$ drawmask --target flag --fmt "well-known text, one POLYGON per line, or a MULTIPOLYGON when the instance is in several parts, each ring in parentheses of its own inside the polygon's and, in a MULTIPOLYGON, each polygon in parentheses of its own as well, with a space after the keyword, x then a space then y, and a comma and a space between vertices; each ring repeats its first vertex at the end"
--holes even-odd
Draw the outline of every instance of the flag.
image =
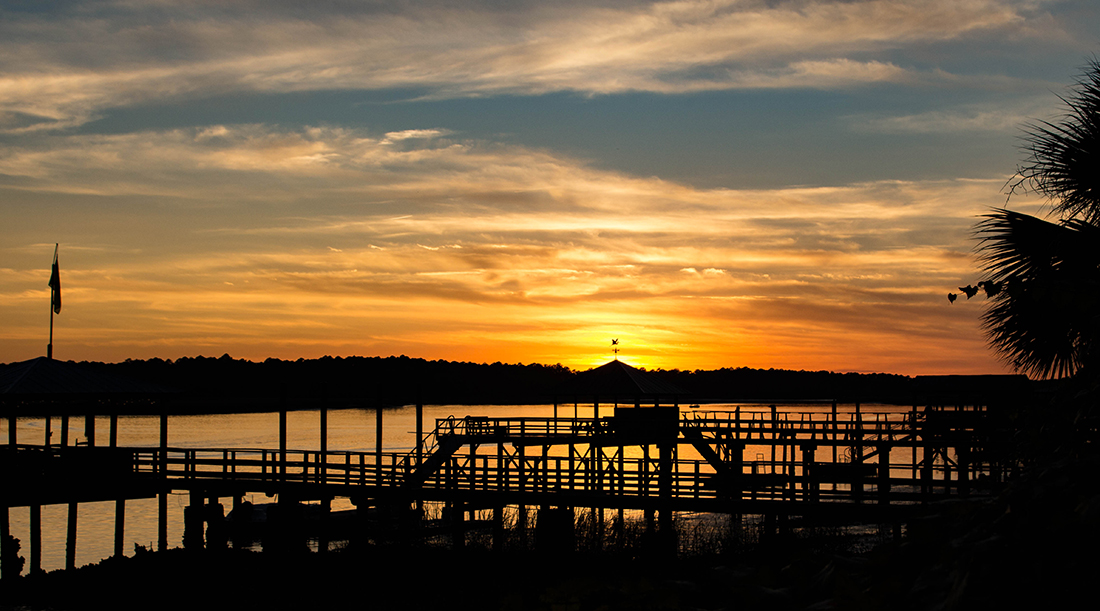
POLYGON ((61 292, 58 257, 58 245, 55 244, 55 252, 52 267, 52 271, 48 286, 52 289, 52 293, 51 297, 53 312, 59 314, 61 310, 61 292))

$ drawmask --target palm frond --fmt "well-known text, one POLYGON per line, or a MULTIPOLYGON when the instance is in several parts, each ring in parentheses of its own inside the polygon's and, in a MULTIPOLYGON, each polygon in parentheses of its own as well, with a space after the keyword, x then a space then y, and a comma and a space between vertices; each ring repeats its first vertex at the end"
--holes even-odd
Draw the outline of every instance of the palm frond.
POLYGON ((1100 220, 1100 62, 1092 60, 1078 79, 1071 95, 1062 98, 1067 109, 1059 123, 1040 121, 1025 126, 1024 149, 1030 157, 1019 168, 1009 184, 1009 195, 1017 190, 1035 190, 1052 201, 1054 213, 1064 219, 1079 218, 1095 224, 1100 220))
POLYGON ((982 317, 983 327, 993 347, 1016 369, 1042 378, 1071 376, 1094 357, 1100 310, 1100 227, 1079 219, 1056 223, 1000 208, 984 216, 977 226, 979 258, 990 281, 1004 288, 990 298, 990 306, 982 317))

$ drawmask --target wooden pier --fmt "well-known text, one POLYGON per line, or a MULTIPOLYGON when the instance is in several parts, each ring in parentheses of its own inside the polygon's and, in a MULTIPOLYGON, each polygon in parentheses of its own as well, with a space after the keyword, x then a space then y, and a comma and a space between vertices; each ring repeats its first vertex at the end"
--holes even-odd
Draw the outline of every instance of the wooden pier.
POLYGON ((30 569, 37 569, 41 537, 33 518, 41 504, 68 503, 71 548, 75 548, 77 502, 116 500, 116 554, 121 554, 126 499, 161 497, 160 547, 167 546, 166 494, 184 490, 192 500, 185 519, 185 547, 203 547, 203 522, 214 525, 224 516, 217 499, 233 498, 235 506, 247 493, 263 493, 290 502, 320 500, 325 508, 336 497, 348 497, 361 510, 380 507, 412 509, 426 502, 443 503, 458 545, 462 544, 466 515, 475 510, 518 508, 521 528, 526 528, 528 507, 547 512, 591 508, 602 510, 642 510, 656 532, 670 531, 673 513, 686 511, 736 515, 763 515, 772 520, 841 521, 900 525, 921 514, 930 501, 986 493, 1002 482, 1013 466, 1004 463, 986 411, 928 406, 903 413, 837 413, 835 403, 831 412, 810 412, 681 410, 675 406, 615 407, 613 415, 596 418, 449 418, 437 420, 432 431, 418 431, 416 448, 409 452, 300 450, 221 448, 51 446, 13 443, 0 447, 0 472, 4 472, 4 530, 7 535, 7 507, 31 506, 30 569))

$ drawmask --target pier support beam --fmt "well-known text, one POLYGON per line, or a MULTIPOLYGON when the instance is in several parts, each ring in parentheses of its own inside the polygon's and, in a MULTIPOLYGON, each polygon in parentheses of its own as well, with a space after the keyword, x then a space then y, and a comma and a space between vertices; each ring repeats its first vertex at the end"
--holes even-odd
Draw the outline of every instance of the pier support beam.
POLYGON ((123 548, 124 544, 125 512, 125 499, 117 499, 115 502, 115 522, 114 545, 114 557, 124 557, 124 552, 123 548))
POLYGON ((890 492, 890 460, 891 448, 890 444, 880 444, 878 447, 878 481, 877 485, 880 504, 888 504, 890 492))
POLYGON ((35 574, 41 571, 41 558, 42 540, 41 517, 41 505, 32 505, 29 509, 30 547, 29 553, 30 567, 29 574, 35 574))
POLYGON ((375 412, 376 414, 376 426, 375 437, 377 474, 378 482, 381 483, 383 477, 382 466, 383 436, 383 410, 381 404, 376 404, 375 412))
POLYGON ((77 539, 78 503, 73 502, 68 504, 66 545, 66 554, 65 569, 70 570, 75 568, 75 563, 77 539))
POLYGON ((319 409, 319 420, 320 450, 318 470, 318 477, 319 483, 325 484, 327 479, 328 425, 327 392, 326 393, 325 404, 319 409))
POLYGON ((279 457, 279 473, 280 481, 285 480, 286 475, 287 461, 286 452, 287 454, 287 411, 285 405, 279 412, 279 432, 280 437, 279 446, 280 450, 279 457))
POLYGON ((163 491, 158 494, 158 551, 166 551, 168 547, 168 491, 163 491))
POLYGON ((810 444, 803 444, 800 448, 802 452, 802 466, 803 496, 806 501, 813 502, 817 501, 818 497, 818 486, 814 472, 814 468, 816 453, 816 445, 810 444))
POLYGON ((671 507, 672 503, 673 472, 675 444, 661 443, 658 447, 659 455, 658 459, 659 483, 659 519, 658 528, 662 538, 673 537, 673 524, 671 507))
MULTIPOLYGON (((169 492, 168 488, 163 488, 158 494, 158 551, 166 551, 168 547, 168 496, 169 492)), ((161 414, 159 421, 159 462, 158 469, 162 484, 166 479, 168 443, 168 414, 161 414)))
POLYGON ((96 444, 96 433, 95 414, 87 414, 85 417, 85 434, 86 442, 88 447, 94 447, 96 444))

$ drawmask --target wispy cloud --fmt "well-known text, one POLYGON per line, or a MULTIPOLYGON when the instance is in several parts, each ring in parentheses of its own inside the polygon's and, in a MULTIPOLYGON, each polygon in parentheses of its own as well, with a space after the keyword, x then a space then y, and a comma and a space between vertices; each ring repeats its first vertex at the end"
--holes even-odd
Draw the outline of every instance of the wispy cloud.
MULTIPOLYGON (((92 322, 71 329, 86 343, 148 350, 153 337, 176 337, 177 346, 200 346, 216 337, 270 352, 273 331, 295 351, 309 345, 361 353, 384 349, 398 335, 414 347, 446 343, 451 358, 487 338, 507 346, 540 346, 540 355, 515 355, 515 360, 568 360, 563 342, 578 347, 603 328, 636 329, 621 335, 649 342, 653 365, 677 362, 676 346, 689 342, 726 359, 696 360, 697 366, 730 364, 717 345, 743 342, 766 329, 776 341, 751 362, 777 366, 810 366, 809 355, 847 351, 853 367, 882 368, 884 351, 867 344, 896 342, 904 332, 947 337, 975 323, 941 299, 943 291, 966 278, 972 264, 966 252, 973 215, 999 202, 1001 181, 878 182, 842 187, 763 190, 698 189, 667 181, 598 170, 568 157, 517 147, 411 138, 396 152, 383 136, 332 127, 283 130, 257 125, 227 128, 159 131, 115 136, 75 135, 4 148, 0 169, 10 182, 0 189, 16 227, 41 198, 95 194, 94 205, 83 199, 55 210, 56 230, 117 248, 141 251, 138 257, 71 256, 66 269, 71 309, 92 322), (122 308, 135 328, 122 332, 113 313, 122 308), (209 210, 228 200, 234 202, 211 217, 209 210)), ((47 290, 42 279, 24 272, 0 274, 0 291, 20 304, 47 290)), ((33 336, 38 320, 11 318, 17 336, 33 336)), ((16 244, 32 237, 9 231, 16 244)))
POLYGON ((1047 2, 1007 0, 833 1, 756 2, 685 0, 679 2, 545 5, 523 11, 473 3, 468 6, 399 5, 358 10, 344 5, 314 6, 306 19, 299 10, 277 5, 259 10, 248 3, 217 9, 204 3, 170 5, 138 3, 91 5, 41 15, 9 12, 0 28, 5 43, 0 58, 0 130, 23 132, 79 125, 114 107, 238 91, 289 92, 310 90, 415 88, 434 98, 508 93, 525 95, 559 91, 600 94, 630 91, 677 93, 745 88, 830 88, 861 83, 943 80, 951 75, 875 58, 875 53, 981 35, 1020 38, 1065 36, 1058 23, 1036 18, 1047 2))
POLYGON ((972 104, 908 114, 890 116, 861 114, 847 117, 848 121, 854 130, 892 134, 927 134, 972 132, 1017 133, 1021 126, 1038 118, 1042 118, 1050 113, 1050 95, 1042 97, 1026 96, 1007 103, 993 104, 972 104))

